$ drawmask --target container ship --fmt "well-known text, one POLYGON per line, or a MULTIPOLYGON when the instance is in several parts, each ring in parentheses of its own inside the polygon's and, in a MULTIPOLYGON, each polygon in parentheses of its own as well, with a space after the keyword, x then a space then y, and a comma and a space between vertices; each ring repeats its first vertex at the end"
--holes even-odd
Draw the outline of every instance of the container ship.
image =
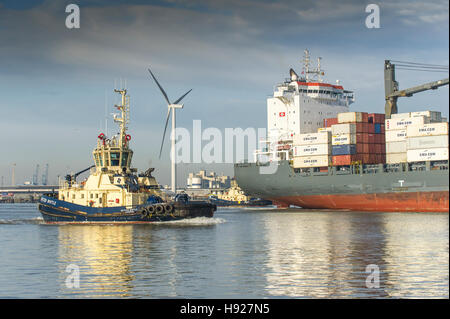
POLYGON ((69 174, 60 183, 58 191, 50 194, 43 195, 40 199, 38 207, 46 223, 146 223, 158 221, 167 221, 199 217, 212 217, 216 209, 216 205, 203 201, 191 201, 187 194, 176 194, 173 199, 162 193, 156 180, 152 175, 153 167, 137 175, 137 169, 131 167, 133 152, 130 146, 131 136, 127 132, 129 120, 129 97, 126 89, 113 90, 121 96, 121 105, 114 105, 120 113, 114 115, 114 122, 119 124, 119 132, 110 138, 101 132, 97 138, 97 144, 93 152, 93 159, 95 164, 75 174, 69 174), (83 181, 77 183, 77 177, 86 171, 90 172, 90 176, 83 181))
POLYGON ((448 121, 438 112, 428 110, 420 112, 397 113, 397 98, 449 84, 447 79, 400 91, 395 80, 395 65, 385 60, 385 82, 386 100, 385 113, 350 112, 349 107, 355 100, 354 93, 344 89, 340 83, 330 84, 323 81, 319 57, 316 69, 311 69, 309 52, 305 50, 302 77, 290 68, 290 77, 276 87, 273 95, 267 99, 267 117, 268 135, 254 155, 254 161, 234 164, 235 177, 241 188, 249 195, 270 200, 279 207, 296 206, 315 209, 341 209, 361 211, 404 212, 449 212, 448 121))

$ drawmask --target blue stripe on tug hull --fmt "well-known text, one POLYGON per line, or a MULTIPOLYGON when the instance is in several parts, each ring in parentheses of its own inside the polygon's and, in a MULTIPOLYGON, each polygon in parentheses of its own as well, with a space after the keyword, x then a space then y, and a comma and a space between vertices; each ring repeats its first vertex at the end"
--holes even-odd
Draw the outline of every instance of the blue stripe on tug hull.
POLYGON ((217 206, 208 203, 202 204, 196 203, 183 204, 175 203, 174 208, 172 213, 163 214, 159 215, 153 214, 145 216, 141 212, 144 205, 137 206, 133 209, 128 209, 124 206, 114 207, 92 207, 79 205, 60 200, 45 195, 41 197, 38 207, 46 223, 87 223, 91 222, 98 223, 147 223, 157 221, 165 221, 178 220, 186 218, 201 217, 212 217, 217 206))

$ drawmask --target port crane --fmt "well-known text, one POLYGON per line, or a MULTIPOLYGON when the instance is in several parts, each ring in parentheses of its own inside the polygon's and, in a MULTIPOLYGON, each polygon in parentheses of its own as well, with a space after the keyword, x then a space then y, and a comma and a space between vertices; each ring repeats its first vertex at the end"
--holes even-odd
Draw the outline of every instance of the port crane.
MULTIPOLYGON (((402 90, 399 90, 398 83, 395 79, 395 68, 396 64, 391 63, 391 60, 385 60, 384 69, 385 97, 386 102, 385 107, 385 113, 386 119, 391 118, 391 114, 395 114, 398 113, 397 101, 399 97, 409 97, 416 93, 432 89, 434 90, 441 86, 448 85, 449 83, 449 78, 447 78, 427 83, 402 90)), ((410 70, 442 72, 443 69, 448 71, 448 67, 436 65, 432 65, 399 61, 399 66, 403 69, 410 70)))

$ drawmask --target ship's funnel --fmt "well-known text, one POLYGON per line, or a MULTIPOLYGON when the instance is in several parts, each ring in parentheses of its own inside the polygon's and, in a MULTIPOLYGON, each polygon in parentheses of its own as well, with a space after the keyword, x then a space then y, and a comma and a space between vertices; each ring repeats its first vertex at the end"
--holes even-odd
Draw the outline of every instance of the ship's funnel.
POLYGON ((298 80, 298 76, 295 71, 291 68, 290 71, 290 76, 292 81, 296 81, 298 80))

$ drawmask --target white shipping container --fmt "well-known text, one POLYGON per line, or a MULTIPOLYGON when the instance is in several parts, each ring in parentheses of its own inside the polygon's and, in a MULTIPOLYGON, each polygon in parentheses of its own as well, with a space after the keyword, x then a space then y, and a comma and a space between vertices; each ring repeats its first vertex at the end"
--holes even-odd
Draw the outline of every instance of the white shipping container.
POLYGON ((431 148, 427 149, 407 150, 407 158, 408 162, 432 161, 444 160, 448 160, 448 148, 431 148))
POLYGON ((362 113, 360 112, 345 112, 343 113, 338 113, 337 117, 338 121, 338 123, 345 123, 362 122, 362 113))
POLYGON ((326 144, 331 143, 331 132, 324 131, 326 132, 314 133, 302 134, 298 134, 294 135, 293 140, 293 145, 301 145, 322 144, 326 144))
POLYGON ((385 122, 385 130, 399 130, 406 129, 407 126, 412 125, 422 126, 425 124, 429 123, 429 119, 425 117, 421 116, 417 116, 419 117, 414 117, 398 119, 386 119, 385 122))
POLYGON ((356 144, 356 134, 338 134, 332 136, 332 145, 339 145, 356 144))
POLYGON ((407 118, 411 117, 411 115, 408 111, 408 113, 403 113, 391 114, 391 119, 400 119, 407 118))
POLYGON ((388 130, 390 131, 385 131, 385 142, 391 142, 402 141, 406 141, 407 133, 407 131, 405 130, 388 130))
POLYGON ((407 161, 407 153, 405 152, 403 153, 394 153, 386 154, 386 163, 389 164, 402 163, 406 163, 407 161))
POLYGON ((410 113, 410 117, 425 116, 429 118, 431 122, 441 122, 442 120, 441 116, 441 112, 433 111, 420 111, 416 112, 412 112, 410 113))
POLYGON ((335 124, 331 126, 333 135, 344 134, 356 134, 356 124, 347 123, 345 124, 335 124))
POLYGON ((430 136, 412 137, 408 137, 407 140, 407 149, 414 149, 435 148, 442 148, 447 147, 447 149, 449 145, 448 140, 449 142, 448 135, 440 135, 438 136, 430 136))
POLYGON ((415 126, 417 125, 409 126, 407 128, 407 135, 408 137, 429 136, 448 135, 448 123, 434 123, 430 124, 426 124, 422 126, 415 126))
POLYGON ((322 155, 327 155, 331 154, 331 148, 332 148, 331 144, 311 144, 313 145, 308 145, 294 146, 294 148, 293 153, 294 157, 301 156, 322 155))
POLYGON ((325 127, 323 128, 318 128, 318 133, 323 132, 332 132, 332 128, 330 127, 325 127))
POLYGON ((407 144, 406 139, 405 141, 389 142, 388 142, 385 144, 386 148, 386 154, 391 153, 406 153, 407 149, 407 144))
POLYGON ((294 157, 293 162, 293 167, 296 168, 319 167, 323 167, 328 166, 332 163, 332 159, 330 156, 326 155, 320 155, 318 156, 310 156, 294 157))

